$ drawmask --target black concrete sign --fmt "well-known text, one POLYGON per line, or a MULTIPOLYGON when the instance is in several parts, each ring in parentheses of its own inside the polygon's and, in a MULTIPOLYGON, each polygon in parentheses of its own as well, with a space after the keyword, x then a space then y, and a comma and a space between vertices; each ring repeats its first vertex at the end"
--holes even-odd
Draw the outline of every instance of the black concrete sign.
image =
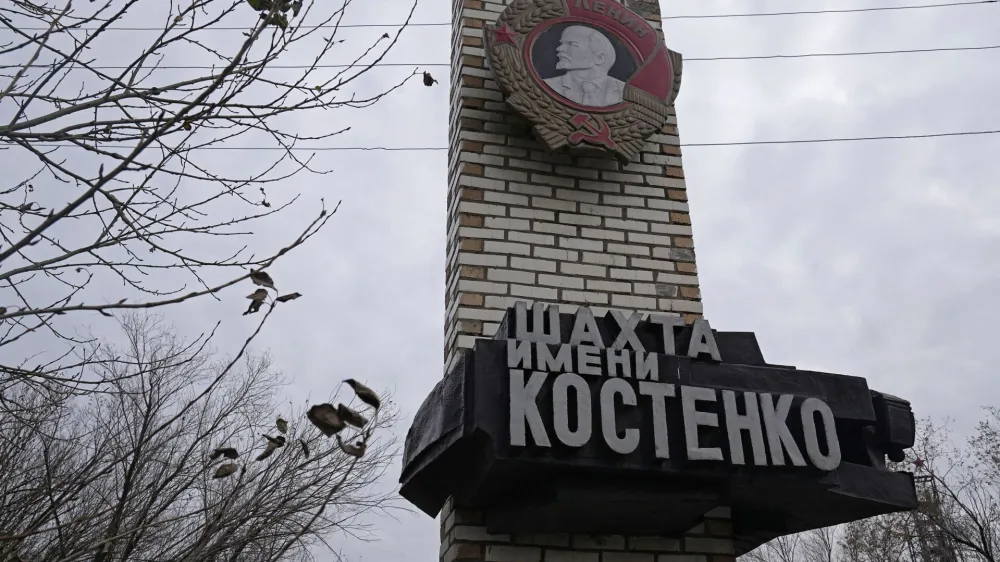
POLYGON ((498 532, 574 531, 630 534, 688 529, 705 512, 718 505, 732 506, 739 544, 748 549, 779 535, 915 507, 912 475, 885 471, 885 456, 897 460, 914 441, 913 415, 906 401, 868 389, 865 379, 766 364, 752 333, 715 332, 705 319, 686 327, 680 317, 611 312, 600 318, 584 307, 572 315, 559 313, 558 308, 519 304, 508 313, 494 340, 481 340, 435 388, 418 412, 406 441, 401 494, 427 513, 435 516, 447 497, 486 509, 488 527, 498 532))

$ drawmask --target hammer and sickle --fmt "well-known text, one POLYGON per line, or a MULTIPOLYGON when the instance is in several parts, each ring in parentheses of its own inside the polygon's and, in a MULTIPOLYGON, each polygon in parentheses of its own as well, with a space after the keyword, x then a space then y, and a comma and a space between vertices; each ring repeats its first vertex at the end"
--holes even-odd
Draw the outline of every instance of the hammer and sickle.
POLYGON ((616 144, 611 138, 611 131, 609 126, 603 119, 598 116, 589 115, 584 113, 578 113, 569 120, 577 130, 568 137, 568 142, 572 145, 577 145, 583 142, 603 146, 610 150, 615 150, 616 144))

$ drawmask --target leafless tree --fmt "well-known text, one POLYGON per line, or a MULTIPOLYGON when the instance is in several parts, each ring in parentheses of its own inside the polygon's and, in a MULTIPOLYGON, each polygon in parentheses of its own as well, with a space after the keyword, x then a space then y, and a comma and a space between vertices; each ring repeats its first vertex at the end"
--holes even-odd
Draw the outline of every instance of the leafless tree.
MULTIPOLYGON (((69 562, 74 561, 255 562, 311 559, 310 548, 326 546, 336 556, 335 533, 365 533, 359 514, 392 508, 391 496, 372 487, 395 455, 395 443, 378 431, 396 420, 395 406, 383 396, 382 406, 363 430, 343 429, 344 440, 366 439, 367 449, 360 459, 342 452, 336 439, 326 438, 290 405, 278 407, 281 380, 266 355, 224 359, 179 340, 158 319, 132 313, 122 323, 128 344, 98 348, 106 358, 91 368, 112 369, 113 390, 57 403, 27 387, 19 387, 17 399, 37 402, 30 420, 3 418, 0 424, 0 561, 69 562), (260 434, 281 435, 274 422, 279 415, 288 421, 285 445, 263 459, 255 460, 268 442, 260 434), (231 446, 239 458, 211 458, 214 450, 231 446), (229 476, 215 479, 220 469, 229 476)), ((345 384, 340 399, 355 398, 345 384)))
POLYGON ((847 524, 837 529, 815 531, 802 537, 779 539, 747 555, 746 559, 759 562, 997 562, 998 539, 1000 535, 1000 408, 987 408, 972 437, 967 440, 956 439, 948 425, 925 419, 918 424, 917 442, 904 462, 889 468, 912 470, 915 476, 919 506, 916 511, 884 515, 847 524))
POLYGON ((799 562, 801 559, 800 545, 802 536, 797 534, 783 536, 773 540, 752 551, 740 559, 748 562, 799 562))
POLYGON ((741 561, 750 562, 839 562, 837 545, 840 528, 836 527, 827 527, 798 534, 780 537, 768 543, 741 557, 741 561))
MULTIPOLYGON (((336 120, 347 109, 368 107, 403 85, 414 73, 377 92, 362 92, 358 82, 397 42, 402 27, 350 52, 338 32, 352 0, 90 0, 9 0, 0 4, 0 166, 5 172, 0 191, 0 390, 10 413, 16 384, 69 393, 91 391, 105 383, 114 370, 86 368, 101 357, 82 327, 88 319, 132 309, 148 309, 219 296, 220 292, 246 280, 252 270, 262 270, 315 235, 333 215, 322 200, 310 204, 313 217, 299 225, 299 234, 282 241, 248 239, 253 227, 298 201, 292 178, 301 173, 328 173, 294 148, 334 138, 351 127, 336 120), (320 120, 330 126, 319 133, 300 134, 292 121, 320 120), (248 153, 249 148, 274 148, 233 164, 225 155, 248 153)), ((276 279, 277 286, 286 288, 287 279, 276 279)))
POLYGON ((795 535, 780 537, 741 557, 740 561, 751 562, 923 562, 910 556, 910 545, 915 542, 913 519, 909 514, 892 514, 886 516, 876 517, 840 526, 817 529, 795 535))
POLYGON ((925 558, 948 562, 962 560, 997 562, 1000 552, 1000 452, 1000 409, 988 408, 975 433, 964 447, 956 445, 947 426, 926 423, 916 474, 920 482, 921 509, 916 513, 925 527, 922 546, 931 554, 925 558))
POLYGON ((913 525, 913 519, 907 514, 890 514, 845 524, 841 540, 842 552, 841 560, 861 562, 915 562, 912 557, 914 540, 916 536, 913 525))
POLYGON ((806 562, 836 562, 839 528, 837 527, 827 527, 810 531, 805 534, 802 547, 806 562))

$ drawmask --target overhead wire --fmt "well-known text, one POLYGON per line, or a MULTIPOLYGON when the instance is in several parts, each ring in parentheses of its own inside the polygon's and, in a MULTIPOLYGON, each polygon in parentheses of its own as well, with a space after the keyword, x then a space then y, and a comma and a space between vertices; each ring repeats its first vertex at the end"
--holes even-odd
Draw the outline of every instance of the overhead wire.
MULTIPOLYGON (((765 60, 873 56, 943 52, 962 52, 992 50, 1000 49, 1000 44, 980 46, 950 47, 844 52, 808 53, 705 57, 685 57, 685 63, 749 60, 765 60)), ((990 4, 996 3, 1000 0, 967 0, 958 2, 932 4, 844 9, 732 14, 665 16, 661 19, 736 18, 741 17, 776 16, 909 10, 990 4)), ((373 65, 361 64, 270 65, 266 68, 279 69, 332 69, 378 67, 443 67, 450 66, 449 62, 421 63, 403 63, 381 62, 373 65)), ((168 70, 211 70, 219 67, 210 65, 158 65, 149 69, 168 70)), ((133 66, 106 65, 97 65, 85 67, 92 70, 126 70, 133 66)), ((316 27, 378 27, 393 26, 390 24, 349 24, 334 26, 313 26, 316 27)), ((122 27, 108 29, 146 31, 160 30, 162 28, 130 28, 122 27)), ((408 26, 426 26, 451 25, 448 23, 412 23, 408 26)), ((0 69, 24 68, 24 65, 0 65, 0 69)), ((45 64, 32 64, 25 68, 50 68, 45 64)), ((67 70, 80 70, 84 67, 73 67, 67 70)), ((219 27, 210 29, 244 29, 219 27)))
MULTIPOLYGON (((908 135, 888 135, 808 139, 772 140, 697 143, 681 143, 682 148, 768 145, 784 145, 939 138, 990 135, 1000 134, 1000 130, 984 130, 908 135)), ((997 3, 999 0, 972 0, 967 1, 933 4, 825 10, 808 10, 781 12, 664 16, 663 20, 756 17, 891 11, 942 8, 997 3)), ((1000 49, 1000 45, 953 47, 874 51, 819 53, 806 53, 783 55, 761 55, 722 57, 695 57, 685 58, 685 62, 713 62, 717 61, 789 59, 820 57, 867 56, 898 54, 992 50, 1000 49)), ((448 147, 365 147, 361 146, 345 147, 268 147, 202 146, 184 150, 212 150, 251 151, 266 150, 319 152, 336 151, 382 151, 386 152, 439 151, 448 150, 448 147)), ((358 64, 342 65, 269 65, 268 68, 282 69, 366 67, 370 65, 358 64)), ((371 66, 392 67, 427 67, 450 66, 450 63, 379 63, 371 66)), ((217 67, 209 66, 183 65, 174 66, 166 65, 155 67, 159 69, 212 69, 217 67)), ((313 26, 318 27, 390 27, 399 25, 389 24, 350 24, 335 26, 313 26)), ((51 148, 71 146, 82 146, 51 143, 37 143, 32 146, 51 148)), ((121 70, 131 67, 119 66, 95 66, 91 69, 121 70)), ((133 148, 125 145, 105 145, 100 148, 111 150, 133 148)), ((451 23, 411 23, 410 26, 443 26, 451 23)), ((111 28, 119 30, 153 31, 161 28, 111 28)), ((47 64, 30 66, 44 68, 47 64)), ((212 28, 217 29, 243 29, 239 28, 212 28)))
MULTIPOLYGON (((830 9, 751 13, 707 14, 661 16, 661 20, 714 19, 758 17, 769 17, 826 14, 866 13, 871 12, 950 8, 996 3, 1000 0, 965 0, 965 1, 931 4, 877 7, 840 9, 830 9)), ((357 24, 331 24, 315 26, 302 26, 298 29, 371 28, 399 27, 404 24, 361 23, 357 24)), ((163 27, 109 27, 105 31, 163 31, 163 27)), ((406 27, 427 27, 450 26, 452 22, 427 22, 423 23, 409 23, 406 27)), ((221 26, 209 28, 215 31, 246 31, 245 27, 235 27, 221 26)), ((27 31, 48 31, 48 27, 28 27, 20 29, 27 31)), ((73 30, 93 31, 99 29, 95 27, 72 27, 73 30)))
MULTIPOLYGON (((966 131, 905 135, 888 135, 807 139, 740 141, 697 143, 681 143, 679 147, 690 148, 770 145, 788 145, 893 140, 905 140, 973 136, 994 135, 1000 134, 1000 129, 995 130, 966 131)), ((264 151, 326 152, 335 151, 371 151, 404 152, 439 151, 449 150, 449 147, 387 147, 379 146, 365 147, 361 146, 339 147, 304 147, 252 146, 248 147, 226 146, 205 146, 177 150, 183 152, 190 150, 264 151)), ((82 146, 53 143, 33 143, 32 146, 50 148, 67 147, 86 148, 82 146)), ((135 147, 124 145, 105 145, 97 147, 106 150, 129 150, 135 147)))
POLYGON ((810 10, 779 12, 752 13, 707 15, 695 15, 661 16, 662 20, 675 19, 700 19, 723 18, 758 17, 804 15, 850 13, 856 13, 924 9, 930 9, 977 5, 995 3, 999 0, 973 0, 969 1, 919 5, 913 5, 878 7, 843 9, 834 9, 810 10))
MULTIPOLYGON (((1000 45, 987 45, 984 46, 950 47, 873 51, 809 53, 737 56, 703 57, 684 58, 684 62, 710 62, 744 60, 766 60, 835 57, 888 55, 895 54, 915 54, 941 52, 981 51, 1000 49, 1000 45)), ((437 67, 450 66, 450 63, 407 63, 381 62, 374 64, 326 64, 304 65, 265 65, 269 69, 328 69, 378 67, 437 67)), ((150 70, 211 70, 221 67, 208 65, 159 65, 146 68, 150 70)), ((134 68, 130 66, 96 66, 76 67, 68 70, 124 70, 134 68)), ((24 65, 0 65, 0 69, 24 68, 24 65)), ((33 64, 26 68, 49 68, 49 65, 33 64)))

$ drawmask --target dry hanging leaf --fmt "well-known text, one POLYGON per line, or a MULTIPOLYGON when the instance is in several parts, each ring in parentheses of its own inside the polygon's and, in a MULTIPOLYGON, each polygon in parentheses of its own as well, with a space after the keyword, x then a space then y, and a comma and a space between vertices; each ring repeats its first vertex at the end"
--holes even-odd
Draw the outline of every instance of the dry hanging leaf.
POLYGON ((274 451, 284 446, 285 444, 285 438, 281 436, 274 438, 268 435, 264 434, 262 435, 268 440, 265 450, 255 459, 258 461, 264 460, 273 454, 274 451))
POLYGON ((276 427, 280 433, 285 434, 288 428, 288 422, 279 416, 276 421, 276 427))
POLYGON ((268 297, 268 293, 266 289, 261 288, 256 290, 251 294, 246 297, 247 299, 256 300, 264 300, 268 297))
POLYGON ((356 427, 361 428, 369 422, 364 416, 341 403, 337 408, 337 412, 340 418, 346 423, 356 427))
POLYGON ((278 302, 285 302, 296 299, 302 296, 300 293, 296 292, 280 296, 275 299, 278 302))
POLYGON ((254 284, 274 289, 274 282, 268 273, 262 270, 252 270, 251 268, 250 279, 254 284))
POLYGON ((354 391, 360 400, 366 404, 377 410, 380 406, 380 400, 376 393, 366 386, 354 379, 346 379, 344 382, 348 384, 354 391))
POLYGON ((344 420, 340 417, 336 408, 330 404, 326 403, 313 406, 307 411, 307 417, 313 425, 317 427, 324 435, 328 437, 338 433, 346 427, 344 420))
POLYGON ((235 473, 240 467, 235 463, 228 463, 218 467, 215 471, 213 478, 215 479, 224 478, 229 476, 235 473))
POLYGON ((423 84, 428 87, 433 85, 438 81, 432 77, 431 74, 425 71, 423 74, 423 84))
POLYGON ((263 300, 251 300, 247 310, 242 314, 245 315, 252 314, 258 312, 264 302, 263 300))
POLYGON ((349 455, 360 459, 364 455, 366 448, 366 444, 362 441, 358 441, 353 445, 343 442, 339 434, 337 435, 338 447, 344 452, 349 455))
POLYGON ((221 448, 216 448, 210 456, 210 460, 216 460, 221 457, 224 456, 229 459, 235 459, 239 456, 238 452, 235 448, 229 447, 219 447, 221 448))
POLYGON ((261 434, 267 441, 276 445, 280 447, 284 446, 285 442, 286 442, 285 437, 279 435, 278 437, 272 437, 267 434, 261 434))

